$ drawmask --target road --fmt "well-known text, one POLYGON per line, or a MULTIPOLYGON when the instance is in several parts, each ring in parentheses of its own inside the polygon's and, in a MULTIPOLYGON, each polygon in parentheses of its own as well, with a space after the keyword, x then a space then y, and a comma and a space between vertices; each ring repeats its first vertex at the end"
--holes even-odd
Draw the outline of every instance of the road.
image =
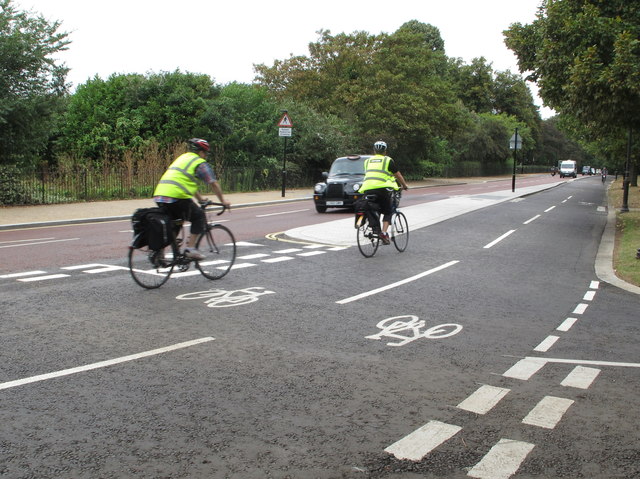
MULTIPOLYGON (((284 232, 324 222, 323 231, 351 216, 341 212, 319 215, 303 203, 234 210, 228 223, 240 240, 236 267, 222 281, 211 283, 198 276, 172 278, 160 290, 144 291, 135 285, 124 268, 122 248, 130 236, 126 222, 12 232, 12 241, 26 240, 2 260, 13 265, 1 280, 2 332, 0 472, 5 477, 278 477, 282 478, 547 477, 640 477, 639 422, 638 296, 597 280, 593 265, 606 218, 604 190, 598 178, 585 178, 412 230, 408 251, 401 254, 383 246, 374 258, 364 259, 355 247, 297 240, 284 232), (56 255, 39 253, 45 245, 26 246, 27 240, 84 238, 54 243, 56 255)), ((402 200, 408 212, 456 195, 496 196, 505 183, 472 192, 462 186, 410 192, 402 200)))

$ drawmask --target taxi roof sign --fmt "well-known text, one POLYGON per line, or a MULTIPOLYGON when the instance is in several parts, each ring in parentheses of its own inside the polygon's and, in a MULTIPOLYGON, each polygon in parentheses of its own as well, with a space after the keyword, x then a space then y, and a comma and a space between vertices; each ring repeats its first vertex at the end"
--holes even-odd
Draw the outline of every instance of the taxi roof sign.
POLYGON ((287 113, 284 113, 278 124, 279 127, 284 128, 291 128, 293 125, 290 118, 287 113))

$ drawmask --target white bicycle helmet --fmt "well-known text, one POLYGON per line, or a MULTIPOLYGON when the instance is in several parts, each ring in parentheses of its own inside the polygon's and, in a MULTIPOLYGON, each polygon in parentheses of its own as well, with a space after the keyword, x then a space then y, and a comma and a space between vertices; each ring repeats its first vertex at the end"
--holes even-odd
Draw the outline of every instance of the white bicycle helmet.
POLYGON ((383 141, 382 142, 381 140, 374 143, 374 151, 378 153, 382 153, 386 152, 387 148, 387 144, 383 141))

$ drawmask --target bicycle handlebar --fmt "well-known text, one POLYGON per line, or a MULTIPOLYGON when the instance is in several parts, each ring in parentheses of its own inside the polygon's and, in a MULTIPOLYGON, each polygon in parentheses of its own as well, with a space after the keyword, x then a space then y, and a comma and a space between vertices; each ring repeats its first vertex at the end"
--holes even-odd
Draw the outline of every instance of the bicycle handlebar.
POLYGON ((227 207, 225 204, 221 203, 215 202, 208 200, 208 201, 199 204, 203 211, 206 210, 207 206, 221 206, 222 210, 218 213, 217 214, 218 216, 222 215, 228 208, 230 211, 230 207, 227 207))

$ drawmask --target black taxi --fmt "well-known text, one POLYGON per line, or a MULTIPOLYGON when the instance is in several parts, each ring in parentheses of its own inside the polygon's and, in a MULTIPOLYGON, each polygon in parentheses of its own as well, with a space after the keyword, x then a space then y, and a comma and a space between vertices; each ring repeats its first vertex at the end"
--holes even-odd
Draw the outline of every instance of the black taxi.
POLYGON ((323 172, 324 181, 315 184, 313 197, 315 205, 316 211, 320 213, 326 212, 327 208, 353 208, 354 204, 361 195, 359 191, 365 176, 364 161, 372 156, 370 155, 348 155, 350 156, 340 157, 334 160, 329 172, 323 172))

